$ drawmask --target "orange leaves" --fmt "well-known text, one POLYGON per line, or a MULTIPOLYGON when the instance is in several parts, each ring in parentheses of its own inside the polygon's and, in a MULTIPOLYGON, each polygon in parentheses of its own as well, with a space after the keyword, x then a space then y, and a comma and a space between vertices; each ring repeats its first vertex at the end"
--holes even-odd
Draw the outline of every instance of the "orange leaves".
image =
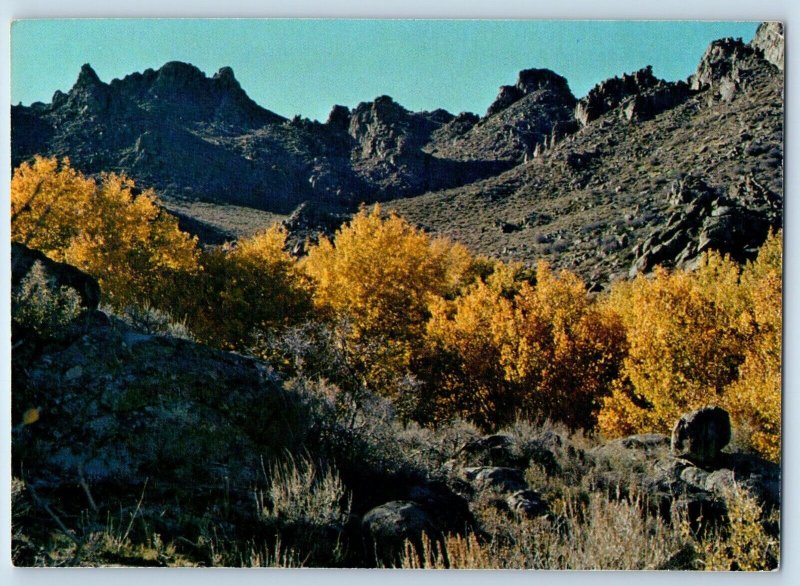
POLYGON ((536 286, 521 282, 516 293, 507 298, 501 292, 502 268, 497 280, 478 283, 450 304, 440 302, 435 308, 428 326, 429 344, 458 356, 457 377, 448 377, 450 394, 473 394, 485 403, 473 403, 473 413, 461 413, 487 428, 508 422, 521 413, 536 418, 549 417, 563 421, 575 427, 592 425, 598 397, 607 393, 624 351, 624 332, 618 319, 597 310, 590 301, 580 280, 570 273, 553 274, 545 263, 541 263, 536 270, 536 286))

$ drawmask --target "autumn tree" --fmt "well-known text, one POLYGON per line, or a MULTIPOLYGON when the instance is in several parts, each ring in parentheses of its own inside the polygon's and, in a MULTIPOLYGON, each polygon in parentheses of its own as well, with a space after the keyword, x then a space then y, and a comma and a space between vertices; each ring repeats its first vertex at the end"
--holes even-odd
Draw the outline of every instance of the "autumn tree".
POLYGON ((117 308, 136 303, 149 303, 159 307, 169 306, 175 299, 174 279, 179 273, 195 271, 199 254, 196 240, 179 229, 177 219, 161 208, 151 189, 134 196, 134 182, 128 178, 114 174, 103 174, 99 182, 85 177, 71 167, 67 158, 60 163, 54 158, 36 157, 32 163, 24 163, 14 172, 11 189, 12 211, 12 239, 39 250, 55 260, 70 263, 98 279, 106 302, 117 308))
POLYGON ((709 404, 718 404, 726 387, 735 380, 742 360, 745 338, 738 327, 738 318, 744 302, 738 287, 739 267, 732 261, 712 252, 704 257, 696 272, 657 268, 652 277, 639 276, 633 281, 616 284, 607 301, 607 308, 619 314, 627 333, 629 351, 624 363, 623 376, 616 382, 613 395, 606 400, 600 418, 601 430, 611 436, 647 431, 669 432, 675 421, 685 412, 709 404))
POLYGON ((652 278, 639 277, 632 282, 617 284, 606 302, 608 309, 617 313, 624 323, 630 348, 619 379, 615 382, 613 394, 605 400, 599 419, 601 430, 610 436, 644 432, 669 432, 675 420, 687 411, 711 404, 721 405, 730 411, 736 431, 746 433, 750 445, 765 456, 778 461, 780 452, 781 322, 781 238, 776 234, 768 239, 755 262, 742 268, 731 260, 712 252, 704 257, 696 271, 657 269, 652 278))
POLYGON ((252 346, 259 331, 269 330, 296 323, 308 318, 311 310, 311 282, 298 268, 295 260, 286 250, 287 231, 279 225, 275 224, 268 229, 251 237, 204 252, 200 260, 202 270, 190 281, 191 293, 185 300, 183 312, 190 328, 198 339, 223 348, 244 350, 252 346))
POLYGON ((759 252, 758 258, 743 269, 741 283, 749 302, 748 311, 739 321, 750 340, 746 346, 744 361, 739 370, 739 378, 727 388, 725 405, 729 408, 736 424, 748 434, 747 442, 757 451, 770 460, 779 462, 781 458, 781 411, 782 299, 782 238, 780 232, 769 237, 759 252))
POLYGON ((431 238, 396 215, 384 218, 376 205, 371 211, 363 210, 337 232, 333 240, 322 238, 318 245, 312 246, 302 266, 315 283, 314 303, 317 310, 331 320, 348 321, 347 351, 356 370, 361 373, 372 388, 390 396, 397 393, 392 382, 410 367, 421 344, 432 298, 455 295, 472 277, 476 269, 472 257, 463 246, 431 238))
POLYGON ((537 418, 547 417, 562 421, 573 427, 591 427, 599 405, 599 401, 615 378, 625 350, 625 340, 621 322, 614 316, 601 311, 590 301, 583 284, 577 276, 565 271, 555 275, 545 263, 539 263, 535 275, 535 285, 523 281, 515 288, 509 287, 507 271, 500 270, 485 282, 477 283, 462 296, 451 302, 440 301, 433 308, 433 314, 428 326, 428 342, 438 355, 453 357, 450 369, 442 374, 436 386, 442 394, 439 403, 487 428, 495 427, 521 415, 537 418))

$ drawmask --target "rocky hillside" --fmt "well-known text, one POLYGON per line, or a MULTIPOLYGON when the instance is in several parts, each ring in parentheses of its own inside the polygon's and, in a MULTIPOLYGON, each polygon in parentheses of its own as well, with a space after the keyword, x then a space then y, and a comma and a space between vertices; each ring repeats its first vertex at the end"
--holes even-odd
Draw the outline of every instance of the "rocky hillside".
MULTIPOLYGON (((427 564, 426 555, 449 548, 441 564, 452 567, 699 569, 712 560, 701 537, 723 526, 738 535, 743 498, 760 517, 745 517, 749 536, 762 536, 769 547, 757 553, 755 569, 776 567, 778 526, 770 512, 780 506, 780 466, 728 447, 733 434, 727 411, 709 406, 681 417, 671 435, 647 434, 594 444, 558 429, 518 423, 514 429, 484 437, 465 423, 430 431, 402 426, 377 398, 362 398, 356 411, 342 412, 320 386, 283 381, 267 365, 242 355, 210 349, 169 332, 155 333, 98 310, 98 284, 82 272, 16 244, 12 248, 14 304, 12 430, 13 561, 17 565, 188 565, 203 566, 292 565, 363 567, 427 564), (461 536, 468 536, 480 559, 459 558, 461 536), (608 534, 625 547, 608 550, 608 534), (60 307, 44 316, 30 309, 60 307), (72 299, 68 307, 53 299, 72 299)), ((733 558, 740 568, 747 560, 736 553, 733 558)))
POLYGON ((574 270, 598 288, 614 279, 659 265, 690 267, 702 251, 711 248, 749 259, 769 229, 782 224, 783 188, 783 81, 781 55, 775 48, 764 54, 762 46, 773 47, 781 25, 761 25, 752 44, 727 38, 710 44, 688 84, 655 80, 649 68, 601 83, 577 104, 574 113, 578 129, 561 137, 556 132, 536 148, 527 161, 497 176, 465 186, 393 201, 387 207, 432 232, 447 235, 491 256, 530 263, 544 257, 556 266, 574 270))
POLYGON ((503 86, 485 114, 410 111, 385 95, 353 108, 334 106, 326 123, 280 117, 252 102, 227 67, 209 77, 192 65, 174 62, 104 84, 87 64, 68 93, 56 92, 51 103, 12 107, 12 165, 38 154, 66 156, 83 172, 124 171, 142 186, 153 186, 186 227, 211 244, 249 233, 276 219, 285 219, 297 241, 337 227, 361 202, 390 201, 390 207, 428 230, 461 240, 479 253, 531 263, 541 258, 574 270, 598 288, 617 277, 662 263, 689 266, 704 249, 716 248, 747 259, 771 227, 782 223, 783 181, 783 29, 781 23, 763 23, 750 45, 730 38, 713 42, 702 57, 696 72, 686 83, 657 80, 650 68, 604 81, 577 101, 564 78, 543 68, 523 70, 514 85, 503 86))

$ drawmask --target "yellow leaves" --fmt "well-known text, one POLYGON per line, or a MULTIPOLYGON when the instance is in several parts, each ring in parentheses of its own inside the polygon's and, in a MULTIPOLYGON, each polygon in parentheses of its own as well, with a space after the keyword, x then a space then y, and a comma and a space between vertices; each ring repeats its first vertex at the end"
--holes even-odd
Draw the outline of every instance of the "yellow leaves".
POLYGON ((543 262, 537 267, 535 287, 523 282, 511 287, 508 267, 498 267, 495 279, 477 283, 452 302, 440 302, 433 306, 427 330, 429 345, 458 356, 457 376, 449 376, 445 382, 438 385, 453 394, 475 393, 484 403, 472 405, 472 412, 462 414, 487 427, 508 421, 523 412, 532 417, 551 417, 577 427, 591 425, 598 397, 608 392, 608 387, 615 376, 624 350, 624 333, 620 322, 615 316, 603 314, 590 303, 580 279, 569 273, 553 274, 543 262))
POLYGON ((748 264, 743 270, 733 262, 715 253, 708 254, 695 272, 656 270, 651 279, 640 277, 631 282, 617 284, 604 302, 605 308, 619 315, 627 334, 629 352, 623 363, 623 376, 610 397, 606 398, 598 419, 601 431, 611 436, 650 431, 667 432, 682 413, 713 402, 728 408, 740 434, 747 434, 753 447, 770 459, 778 460, 780 450, 781 261, 781 240, 779 235, 768 238, 755 263, 748 264))
POLYGON ((65 251, 74 237, 78 234, 92 195, 96 187, 93 180, 85 178, 69 166, 69 159, 64 159, 60 165, 56 158, 48 159, 36 157, 33 163, 24 163, 14 171, 11 184, 11 198, 12 240, 42 251, 55 260, 63 261, 65 251))
POLYGON ((40 417, 40 410, 36 408, 29 408, 23 413, 22 420, 23 425, 30 425, 38 421, 40 417))
POLYGON ((258 330, 266 330, 301 321, 307 317, 311 307, 311 284, 289 253, 285 251, 287 235, 286 229, 276 223, 268 229, 251 237, 241 239, 235 244, 204 252, 200 261, 203 270, 194 277, 192 297, 186 301, 185 313, 191 329, 199 339, 224 348, 246 348, 251 345, 258 330))
POLYGON ((196 269, 198 253, 195 239, 179 230, 177 220, 159 207, 153 191, 147 191, 137 196, 133 194, 134 182, 125 177, 113 174, 102 174, 99 184, 84 177, 69 166, 69 161, 36 157, 32 164, 25 163, 16 170, 12 182, 12 239, 42 251, 53 259, 75 265, 97 278, 107 302, 119 307, 148 299, 162 305, 172 294, 172 279, 176 271, 192 271, 196 269))

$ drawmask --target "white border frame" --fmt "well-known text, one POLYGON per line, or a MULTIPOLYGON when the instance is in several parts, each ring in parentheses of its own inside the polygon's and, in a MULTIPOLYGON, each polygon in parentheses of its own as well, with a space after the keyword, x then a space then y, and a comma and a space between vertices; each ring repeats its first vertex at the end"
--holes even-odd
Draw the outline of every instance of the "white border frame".
POLYGON ((512 586, 542 581, 548 584, 671 584, 676 581, 713 586, 759 583, 800 584, 800 531, 800 499, 798 465, 800 446, 800 422, 800 399, 796 393, 800 375, 800 355, 797 342, 792 335, 800 325, 797 300, 791 296, 800 278, 800 212, 794 192, 800 185, 800 173, 790 165, 785 165, 785 215, 784 332, 784 345, 783 444, 786 448, 783 461, 782 570, 766 574, 671 572, 626 573, 616 572, 565 572, 481 571, 415 572, 384 570, 290 570, 70 569, 66 570, 18 569, 10 567, 10 378, 6 367, 10 361, 10 296, 9 269, 10 227, 8 219, 10 174, 10 21, 16 18, 160 17, 475 18, 721 20, 782 20, 787 31, 785 163, 792 161, 800 136, 794 120, 799 107, 795 86, 799 40, 800 3, 790 0, 569 0, 541 2, 534 0, 374 0, 370 2, 350 0, 228 0, 223 3, 213 0, 119 0, 110 4, 108 0, 0 0, 0 21, 4 28, 0 36, 0 190, 2 195, 0 233, 0 355, 4 368, 0 369, 0 584, 11 586, 57 584, 67 586, 113 583, 128 586, 143 580, 155 585, 189 582, 208 586, 221 582, 245 585, 271 583, 302 586, 324 582, 332 585, 381 583, 385 586, 404 585, 413 580, 417 585, 434 584, 484 585, 492 582, 512 586))

